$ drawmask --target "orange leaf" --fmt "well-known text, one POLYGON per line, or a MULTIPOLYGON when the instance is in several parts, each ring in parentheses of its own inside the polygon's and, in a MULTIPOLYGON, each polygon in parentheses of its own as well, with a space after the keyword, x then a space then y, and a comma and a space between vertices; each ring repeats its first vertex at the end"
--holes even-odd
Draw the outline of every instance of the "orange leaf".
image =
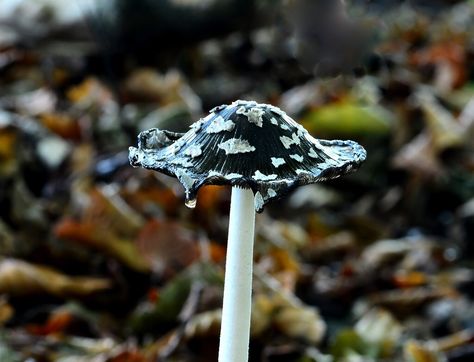
POLYGON ((80 84, 72 88, 67 92, 67 96, 72 102, 86 107, 93 105, 103 105, 108 102, 112 101, 113 98, 111 92, 102 84, 96 79, 92 77, 85 80, 80 84))
POLYGON ((54 233, 58 238, 71 240, 79 242, 82 244, 90 245, 94 245, 96 241, 96 231, 97 225, 90 223, 81 223, 71 219, 63 218, 54 228, 54 233))
POLYGON ((209 251, 211 260, 217 263, 218 263, 222 262, 225 258, 226 254, 226 249, 223 245, 215 243, 216 242, 210 242, 209 245, 209 251))
POLYGON ((418 51, 411 55, 411 63, 417 66, 432 65, 439 67, 445 66, 449 67, 451 84, 452 88, 457 88, 463 85, 466 81, 468 79, 467 66, 466 62, 467 58, 465 50, 463 46, 454 41, 450 41, 436 44, 418 51))
POLYGON ((42 124, 47 128, 58 135, 66 139, 77 140, 81 139, 81 131, 80 126, 77 120, 73 118, 66 114, 52 113, 42 113, 39 118, 42 124))
POLYGON ((147 293, 147 298, 149 302, 155 304, 159 298, 159 289, 153 287, 149 289, 147 293))
POLYGON ((0 129, 0 170, 4 174, 8 174, 14 171, 16 167, 17 163, 17 159, 15 154, 17 141, 17 133, 12 129, 3 128, 5 129, 0 129))
POLYGON ((180 225, 179 222, 158 220, 155 219, 148 222, 142 229, 136 241, 138 248, 143 256, 152 266, 156 270, 160 272, 171 272, 179 270, 189 265, 199 257, 199 250, 197 242, 189 230, 180 225))
POLYGON ((398 273, 393 276, 393 280, 396 285, 401 288, 406 288, 420 286, 426 284, 427 280, 426 276, 425 274, 420 272, 412 271, 413 272, 403 273, 398 273))
POLYGON ((135 237, 137 233, 145 223, 144 219, 136 212, 123 200, 119 194, 118 189, 112 186, 105 186, 92 189, 89 194, 90 200, 90 205, 84 214, 84 222, 100 223, 109 230, 107 231, 126 238, 135 237))
POLYGON ((27 330, 32 334, 39 335, 48 335, 63 332, 70 326, 74 319, 74 317, 69 311, 63 310, 59 310, 51 314, 48 319, 44 325, 31 325, 27 326, 27 330))
POLYGON ((64 219, 57 223, 54 229, 55 235, 61 239, 69 240, 95 248, 108 254, 118 259, 128 266, 139 271, 149 271, 149 265, 139 252, 135 243, 131 240, 125 239, 121 239, 112 233, 108 227, 103 225, 100 221, 96 222, 91 221, 82 223, 65 217, 64 219))

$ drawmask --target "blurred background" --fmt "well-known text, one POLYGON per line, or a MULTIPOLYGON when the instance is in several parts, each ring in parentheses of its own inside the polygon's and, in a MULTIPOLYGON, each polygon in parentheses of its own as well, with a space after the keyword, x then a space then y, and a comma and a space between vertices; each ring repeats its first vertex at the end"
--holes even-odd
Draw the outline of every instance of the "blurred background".
POLYGON ((338 180, 301 187, 285 198, 269 205, 257 219, 250 361, 349 362, 392 361, 449 362, 474 361, 474 0, 367 0, 134 0, 0 0, 0 361, 83 362, 216 361, 230 195, 230 188, 208 186, 200 190, 195 210, 184 207, 183 187, 173 178, 128 166, 128 149, 140 131, 153 127, 182 132, 215 106, 242 98, 276 105, 306 127, 316 138, 357 140, 368 150, 368 159, 358 172, 338 180))

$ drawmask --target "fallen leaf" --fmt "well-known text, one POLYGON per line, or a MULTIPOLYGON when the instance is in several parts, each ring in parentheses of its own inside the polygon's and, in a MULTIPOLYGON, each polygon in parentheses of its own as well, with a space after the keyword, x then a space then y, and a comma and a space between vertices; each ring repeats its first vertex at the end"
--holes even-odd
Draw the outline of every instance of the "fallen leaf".
POLYGON ((0 293, 18 296, 45 293, 63 297, 84 296, 105 290, 111 287, 111 282, 104 278, 68 276, 48 267, 29 263, 21 260, 10 258, 6 258, 0 261, 0 293))
POLYGON ((293 292, 300 272, 300 266, 294 255, 290 251, 277 247, 273 247, 264 254, 258 261, 258 267, 261 272, 270 274, 280 283, 280 287, 285 291, 293 292))
POLYGON ((451 147, 461 146, 464 142, 465 132, 461 123, 446 109, 437 101, 432 93, 428 91, 420 91, 415 95, 423 111, 427 125, 427 131, 430 136, 434 149, 439 152, 451 147))
POLYGON ((81 137, 81 129, 79 124, 77 120, 71 116, 65 113, 61 113, 45 112, 47 113, 42 113, 39 117, 41 123, 48 129, 54 133, 66 139, 73 140, 79 140, 81 137))
POLYGON ((398 290, 392 290, 375 293, 369 296, 369 300, 372 305, 374 305, 387 308, 395 313, 401 314, 412 313, 422 306, 437 299, 448 298, 456 298, 459 294, 455 289, 447 287, 443 288, 418 287, 398 290))
POLYGON ((29 331, 27 332, 37 335, 46 335, 55 334, 63 332, 71 325, 74 320, 74 316, 70 311, 63 309, 58 309, 53 312, 48 318, 44 325, 29 325, 25 328, 29 331))
POLYGON ((216 263, 220 263, 224 261, 226 256, 226 250, 225 246, 222 245, 211 241, 209 244, 209 256, 212 261, 216 263))
POLYGON ((392 163, 395 168, 404 169, 423 176, 428 179, 442 175, 444 171, 444 169, 438 158, 431 136, 425 132, 422 133, 398 150, 398 151, 393 157, 392 163))
POLYGON ((13 308, 8 302, 4 296, 0 297, 0 327, 2 326, 11 319, 14 314, 14 310, 13 308))
POLYGON ((467 58, 465 48, 460 42, 452 38, 449 42, 445 42, 432 44, 415 52, 410 55, 410 64, 417 66, 425 66, 430 65, 436 67, 435 84, 439 89, 447 91, 462 86, 468 78, 466 62, 467 58))
POLYGON ((367 312, 354 326, 355 331, 366 341, 370 343, 377 344, 380 348, 380 355, 386 357, 390 356, 401 337, 403 330, 401 323, 397 321, 391 313, 383 309, 375 308, 367 312))
POLYGON ((220 330, 222 315, 222 309, 218 309, 200 313, 193 316, 185 325, 184 334, 187 339, 191 339, 200 336, 207 336, 211 335, 218 336, 220 330))
POLYGON ((69 218, 64 218, 57 223, 54 228, 54 232, 57 237, 64 240, 71 240, 85 246, 91 247, 103 251, 111 256, 116 258, 128 266, 136 270, 144 272, 150 269, 149 263, 145 260, 135 244, 132 240, 119 238, 111 233, 103 224, 91 221, 89 222, 79 222, 69 218))
POLYGON ((182 201, 173 190, 172 188, 161 185, 154 179, 145 178, 138 187, 121 189, 121 194, 124 200, 134 209, 144 214, 152 212, 155 214, 163 211, 166 215, 175 215, 177 211, 182 205, 182 201))
POLYGON ((180 72, 174 70, 170 71, 165 74, 159 74, 156 70, 149 68, 143 68, 133 71, 125 81, 125 87, 126 95, 132 100, 157 102, 162 106, 169 105, 175 103, 183 103, 193 112, 199 112, 201 106, 200 99, 187 84, 180 72))
POLYGON ((145 222, 144 218, 127 204, 120 194, 120 189, 115 185, 110 184, 94 188, 90 192, 89 206, 84 212, 84 222, 100 223, 110 231, 120 237, 129 238, 135 237, 140 229, 144 226, 145 222))
POLYGON ((472 343, 474 336, 473 331, 469 329, 465 329, 460 331, 438 339, 434 343, 438 351, 448 351, 457 348, 464 345, 468 345, 472 343))
POLYGON ((331 103, 310 111, 300 121, 302 124, 310 133, 318 135, 343 136, 347 137, 362 136, 383 136, 389 133, 393 120, 393 116, 385 109, 380 106, 370 105, 367 106, 356 103, 348 99, 340 102, 331 103))
POLYGON ((142 228, 136 240, 136 244, 138 249, 154 271, 159 274, 173 274, 185 268, 197 260, 200 254, 198 243, 192 232, 174 221, 152 219, 142 228))
POLYGON ((272 317, 274 313, 275 309, 275 302, 273 298, 271 298, 265 294, 259 293, 253 297, 252 303, 251 324, 251 337, 257 337, 260 335, 271 326, 272 317))
POLYGON ((414 271, 408 272, 400 271, 393 276, 393 280, 396 285, 401 288, 406 288, 420 286, 425 285, 428 281, 427 275, 425 273, 414 271))
POLYGON ((16 148, 18 140, 17 132, 13 129, 8 127, 0 127, 0 174, 3 178, 13 174, 17 170, 18 164, 18 159, 16 153, 16 148))
POLYGON ((312 344, 319 344, 323 338, 326 331, 326 325, 316 308, 308 306, 285 306, 278 310, 273 318, 273 322, 278 329, 286 335, 292 338, 296 338, 304 340, 312 344))
POLYGON ((377 344, 372 344, 366 341, 355 331, 351 329, 342 329, 337 334, 331 344, 330 349, 331 353, 337 360, 346 361, 346 360, 350 361, 349 356, 356 356, 354 360, 365 361, 371 361, 379 355, 379 348, 377 344))
POLYGON ((107 362, 149 362, 149 359, 144 356, 140 351, 136 350, 126 350, 124 351, 118 352, 118 353, 112 356, 107 358, 107 362))
POLYGON ((159 326, 163 327, 176 324, 179 320, 179 316, 187 300, 193 284, 200 283, 204 286, 215 285, 222 287, 223 283, 223 279, 217 268, 213 264, 195 263, 171 279, 159 292, 159 298, 153 303, 146 301, 138 306, 132 315, 129 321, 130 328, 136 333, 146 333, 154 330, 159 326))
MULTIPOLYGON (((374 269, 377 269, 387 264, 402 261, 405 257, 411 253, 419 255, 423 253, 431 255, 436 249, 436 245, 429 239, 421 237, 422 238, 414 238, 388 239, 380 240, 368 246, 362 253, 361 257, 363 265, 367 265, 374 269)), ((414 266, 407 263, 405 269, 414 268, 414 266)))
POLYGON ((434 350, 428 343, 422 344, 419 342, 413 340, 409 340, 405 345, 404 350, 404 355, 405 359, 409 362, 445 362, 446 360, 444 356, 440 353, 434 350))
POLYGON ((356 239, 354 234, 348 231, 339 231, 323 239, 307 244, 302 248, 301 253, 305 260, 316 261, 329 260, 334 257, 338 257, 342 255, 346 255, 356 250, 356 239))
POLYGON ((75 106, 78 106, 82 108, 97 107, 103 107, 109 102, 113 101, 113 96, 111 91, 107 88, 97 79, 93 77, 88 77, 81 83, 69 89, 66 94, 69 100, 75 104, 75 106))
POLYGON ((15 108, 21 110, 21 112, 31 116, 35 116, 44 113, 51 112, 55 109, 57 101, 57 97, 49 88, 43 87, 30 92, 26 92, 14 97, 14 102, 15 108))

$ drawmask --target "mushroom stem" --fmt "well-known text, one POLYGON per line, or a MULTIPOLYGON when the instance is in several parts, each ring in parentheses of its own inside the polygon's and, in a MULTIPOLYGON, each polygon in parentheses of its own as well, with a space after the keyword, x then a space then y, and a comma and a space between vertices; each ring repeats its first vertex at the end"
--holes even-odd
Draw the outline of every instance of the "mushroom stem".
POLYGON ((219 362, 248 362, 248 354, 250 329, 252 279, 254 233, 255 219, 254 195, 252 190, 235 187, 232 190, 226 262, 223 305, 219 353, 219 362))

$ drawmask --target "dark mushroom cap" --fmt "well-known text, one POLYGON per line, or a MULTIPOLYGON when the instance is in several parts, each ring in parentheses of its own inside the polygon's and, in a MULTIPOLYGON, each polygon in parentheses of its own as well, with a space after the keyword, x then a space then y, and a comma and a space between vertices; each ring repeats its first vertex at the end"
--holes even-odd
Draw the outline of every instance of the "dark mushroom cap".
POLYGON ((151 129, 140 133, 138 137, 138 148, 130 147, 129 159, 132 166, 155 170, 177 178, 185 188, 187 206, 193 206, 199 188, 205 185, 229 185, 252 189, 255 194, 255 207, 257 212, 261 212, 266 203, 282 196, 295 187, 337 177, 356 170, 366 157, 366 150, 356 142, 336 140, 331 141, 315 139, 300 125, 278 108, 267 104, 238 100, 229 105, 222 105, 211 110, 209 115, 193 124, 188 132, 182 134, 156 129, 151 129))

